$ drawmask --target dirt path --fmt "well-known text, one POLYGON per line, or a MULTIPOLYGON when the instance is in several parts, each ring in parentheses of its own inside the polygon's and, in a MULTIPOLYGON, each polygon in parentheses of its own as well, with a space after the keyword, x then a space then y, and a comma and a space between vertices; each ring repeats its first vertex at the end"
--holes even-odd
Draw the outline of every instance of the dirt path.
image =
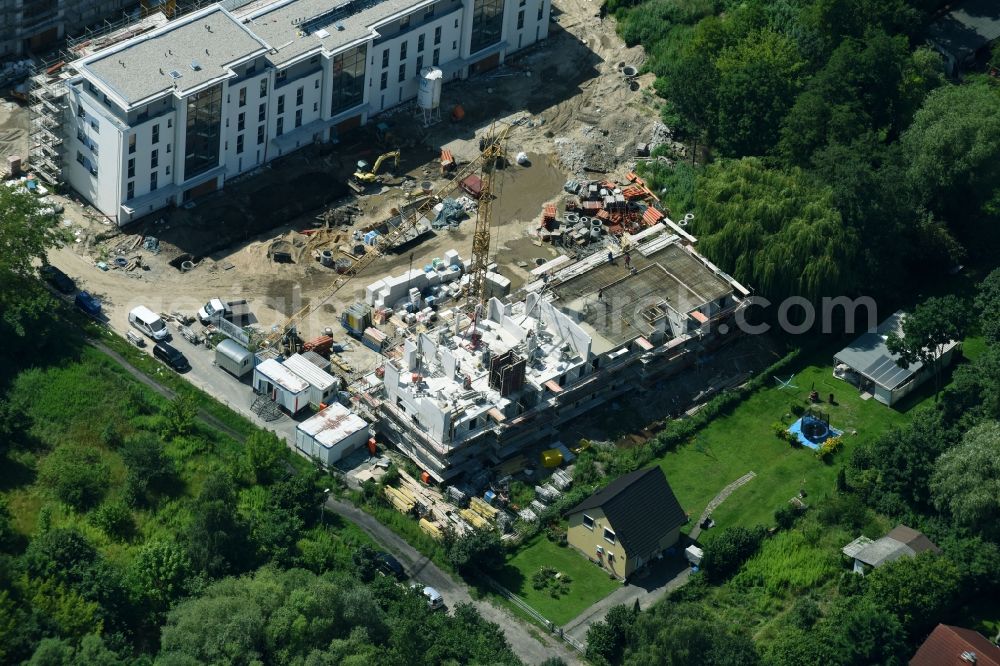
POLYGON ((454 579, 394 532, 370 515, 352 505, 330 497, 325 504, 327 509, 358 525, 382 547, 399 559, 413 579, 439 590, 449 607, 459 603, 471 603, 485 619, 499 625, 516 655, 527 664, 538 664, 550 658, 558 656, 568 665, 582 664, 578 656, 561 643, 550 637, 531 633, 525 626, 506 611, 488 602, 474 599, 470 595, 468 586, 454 579))
POLYGON ((716 496, 710 501, 689 534, 689 537, 692 541, 696 541, 702 530, 701 526, 709 517, 714 510, 720 505, 736 490, 750 481, 756 476, 755 472, 751 471, 729 484, 716 496))

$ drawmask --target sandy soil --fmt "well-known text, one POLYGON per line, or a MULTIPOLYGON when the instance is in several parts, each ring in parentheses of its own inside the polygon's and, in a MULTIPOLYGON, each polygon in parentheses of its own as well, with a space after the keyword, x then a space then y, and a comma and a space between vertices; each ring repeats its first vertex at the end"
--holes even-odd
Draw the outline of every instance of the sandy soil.
MULTIPOLYGON (((193 208, 162 211, 120 232, 78 201, 67 200, 65 219, 79 241, 52 253, 50 259, 104 301, 114 327, 125 329, 127 311, 139 302, 161 312, 193 312, 211 296, 248 298, 262 326, 269 328, 314 299, 324 299, 335 278, 333 272, 311 259, 313 249, 350 247, 352 232, 383 220, 417 182, 430 181, 436 189, 448 183, 438 174, 437 157, 442 146, 450 148, 461 163, 478 155, 478 137, 497 120, 513 123, 508 142, 509 153, 528 152, 531 166, 513 165, 504 172, 499 202, 494 205, 493 245, 499 269, 518 289, 537 260, 555 257, 557 249, 536 244, 526 233, 537 226, 543 203, 561 200, 565 179, 596 169, 620 176, 634 166, 634 146, 663 131, 648 90, 653 76, 640 77, 640 90, 631 90, 620 68, 625 64, 639 67, 644 58, 641 48, 626 49, 614 31, 613 20, 600 20, 598 4, 587 0, 555 0, 549 39, 510 60, 508 66, 487 75, 445 86, 442 97, 443 122, 426 129, 409 109, 378 118, 390 124, 396 146, 378 145, 372 123, 339 144, 309 147, 275 162, 258 173, 227 182, 224 191, 197 201, 193 208), (380 151, 396 147, 402 150, 403 162, 381 191, 357 198, 343 185, 359 158, 372 162, 380 151), (340 235, 320 244, 297 232, 321 224, 316 217, 328 208, 353 209, 353 223, 337 228, 340 235), (290 241, 302 259, 298 264, 275 264, 266 255, 276 238, 290 241), (97 269, 96 262, 140 255, 145 268, 131 271, 97 269), (141 235, 160 239, 159 255, 135 244, 141 235), (196 267, 185 274, 170 264, 186 257, 196 261, 196 267), (467 114, 461 123, 449 122, 450 109, 460 103, 467 114)), ((364 287, 384 275, 403 273, 410 261, 409 252, 389 256, 350 283, 306 322, 302 332, 309 337, 337 324, 342 308, 363 296, 364 287)), ((421 266, 453 247, 466 259, 471 253, 472 221, 465 221, 457 231, 441 231, 412 249, 414 266, 421 266)), ((0 111, 0 142, 7 127, 22 131, 29 124, 24 108, 13 113, 0 111)))
POLYGON ((6 171, 6 161, 9 156, 19 156, 24 160, 28 157, 29 149, 29 139, 30 119, 27 109, 22 108, 17 102, 3 100, 0 104, 0 161, 0 172, 6 171))

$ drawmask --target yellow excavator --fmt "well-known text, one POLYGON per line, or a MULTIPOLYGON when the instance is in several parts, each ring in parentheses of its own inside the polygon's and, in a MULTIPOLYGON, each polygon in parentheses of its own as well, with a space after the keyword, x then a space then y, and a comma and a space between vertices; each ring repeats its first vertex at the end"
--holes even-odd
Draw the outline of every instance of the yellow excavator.
POLYGON ((395 169, 399 167, 400 151, 396 150, 382 154, 378 158, 369 172, 367 162, 361 161, 358 162, 358 170, 353 174, 352 179, 349 183, 354 191, 360 193, 363 189, 365 185, 374 183, 378 181, 378 173, 384 162, 389 159, 393 159, 395 169))

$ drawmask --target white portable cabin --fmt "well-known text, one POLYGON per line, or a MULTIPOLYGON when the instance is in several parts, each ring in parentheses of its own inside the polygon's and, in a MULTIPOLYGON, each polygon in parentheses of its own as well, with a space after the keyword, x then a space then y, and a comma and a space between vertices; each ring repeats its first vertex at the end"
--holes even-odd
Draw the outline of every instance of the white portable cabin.
POLYGON ((309 404, 309 384, 303 379, 274 359, 267 359, 254 368, 253 387, 256 392, 270 396, 278 405, 284 408, 293 415, 309 404))
POLYGON ((327 404, 333 401, 339 388, 339 381, 336 377, 321 369, 314 363, 300 354, 295 354, 284 360, 283 365, 304 380, 309 384, 309 402, 314 405, 327 404))
POLYGON ((323 464, 329 466, 366 444, 369 438, 368 423, 340 403, 333 403, 327 408, 298 425, 295 438, 296 448, 308 456, 317 459, 323 464))

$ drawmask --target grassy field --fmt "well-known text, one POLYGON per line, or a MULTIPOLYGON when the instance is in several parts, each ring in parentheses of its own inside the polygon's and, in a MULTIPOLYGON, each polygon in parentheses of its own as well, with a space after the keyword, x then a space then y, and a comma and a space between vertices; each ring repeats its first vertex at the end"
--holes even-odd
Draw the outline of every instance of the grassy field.
POLYGON ((718 526, 771 524, 773 511, 803 489, 810 495, 822 495, 833 489, 838 466, 860 442, 870 440, 891 427, 905 423, 909 416, 872 400, 862 401, 854 387, 832 377, 831 368, 815 358, 813 363, 796 369, 792 384, 798 388, 779 388, 777 383, 756 393, 729 415, 716 420, 700 431, 691 442, 664 456, 660 463, 683 508, 695 521, 713 497, 727 485, 750 471, 758 476, 732 494, 712 515, 718 526), (775 436, 772 425, 778 420, 790 425, 795 419, 791 412, 793 402, 806 407, 806 397, 813 388, 826 400, 830 392, 835 395, 836 405, 822 404, 822 409, 828 413, 832 427, 844 431, 844 448, 829 465, 819 460, 809 448, 793 448, 775 436))
POLYGON ((621 585, 575 550, 556 545, 540 535, 520 549, 494 577, 499 583, 523 599, 546 618, 559 625, 563 625, 577 616, 588 607, 621 585), (570 578, 567 594, 554 597, 547 589, 539 590, 534 589, 531 578, 544 566, 551 567, 570 578))

